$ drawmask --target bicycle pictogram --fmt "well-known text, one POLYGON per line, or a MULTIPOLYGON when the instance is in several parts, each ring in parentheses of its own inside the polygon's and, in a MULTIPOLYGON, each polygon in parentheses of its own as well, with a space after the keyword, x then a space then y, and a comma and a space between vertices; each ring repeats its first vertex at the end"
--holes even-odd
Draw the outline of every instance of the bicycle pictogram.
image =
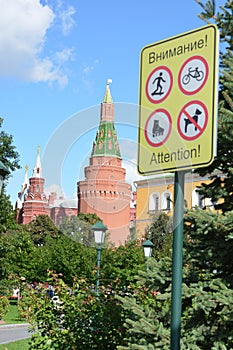
POLYGON ((190 83, 191 79, 195 79, 197 81, 201 81, 204 77, 204 72, 201 70, 199 70, 199 67, 195 67, 193 70, 192 67, 190 67, 188 68, 188 72, 187 74, 183 76, 182 81, 183 84, 186 85, 190 83))
POLYGON ((179 71, 178 79, 178 83, 180 91, 186 95, 192 95, 198 93, 205 85, 207 81, 209 73, 209 69, 208 64, 205 58, 201 56, 196 55, 189 58, 183 63, 179 71))

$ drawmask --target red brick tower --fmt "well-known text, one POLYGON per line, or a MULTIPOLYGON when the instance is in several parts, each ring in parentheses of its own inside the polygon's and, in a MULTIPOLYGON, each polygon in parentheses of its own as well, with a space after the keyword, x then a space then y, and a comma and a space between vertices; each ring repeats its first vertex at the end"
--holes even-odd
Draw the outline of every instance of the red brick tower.
POLYGON ((27 194, 20 211, 19 219, 19 223, 27 224, 33 220, 36 216, 44 214, 49 216, 49 209, 48 202, 44 193, 44 184, 45 180, 42 176, 41 164, 40 159, 40 149, 38 146, 38 151, 36 164, 31 178, 29 180, 29 186, 27 194))
POLYGON ((126 170, 122 166, 122 162, 117 135, 114 124, 114 106, 111 95, 109 85, 111 81, 108 79, 105 95, 101 107, 101 112, 100 123, 93 146, 89 164, 85 169, 85 180, 78 182, 78 212, 86 213, 96 213, 102 219, 104 224, 107 226, 110 233, 110 239, 115 245, 124 244, 129 234, 130 212, 131 185, 125 181, 126 170))

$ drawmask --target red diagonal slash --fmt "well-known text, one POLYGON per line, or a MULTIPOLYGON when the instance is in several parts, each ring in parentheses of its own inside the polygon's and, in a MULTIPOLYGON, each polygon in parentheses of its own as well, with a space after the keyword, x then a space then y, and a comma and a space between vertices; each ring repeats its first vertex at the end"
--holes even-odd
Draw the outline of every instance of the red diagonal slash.
POLYGON ((203 131, 202 130, 201 126, 197 123, 196 122, 187 112, 184 108, 183 113, 185 114, 192 124, 194 124, 194 125, 199 131, 203 131))

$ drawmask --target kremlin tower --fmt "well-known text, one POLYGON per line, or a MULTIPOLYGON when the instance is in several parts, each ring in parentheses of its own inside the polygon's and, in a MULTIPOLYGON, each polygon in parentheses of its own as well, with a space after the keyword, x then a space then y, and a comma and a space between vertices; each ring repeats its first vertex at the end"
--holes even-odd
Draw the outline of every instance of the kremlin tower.
POLYGON ((78 203, 78 212, 86 213, 95 213, 102 219, 103 223, 107 226, 110 233, 110 240, 116 245, 124 244, 129 234, 130 211, 131 189, 131 185, 125 181, 126 171, 122 166, 122 160, 117 135, 114 124, 114 105, 112 99, 109 85, 112 80, 108 80, 104 97, 101 107, 100 123, 93 146, 91 156, 89 162, 89 166, 85 167, 85 180, 79 181, 77 185, 78 203))
POLYGON ((40 157, 40 149, 38 146, 38 152, 37 157, 36 164, 33 171, 32 177, 28 180, 28 174, 27 176, 28 167, 26 167, 26 172, 24 181, 21 192, 18 195, 17 205, 18 211, 18 223, 27 224, 33 220, 36 216, 41 215, 49 215, 49 208, 47 199, 44 193, 44 184, 45 180, 42 176, 42 173, 40 157))

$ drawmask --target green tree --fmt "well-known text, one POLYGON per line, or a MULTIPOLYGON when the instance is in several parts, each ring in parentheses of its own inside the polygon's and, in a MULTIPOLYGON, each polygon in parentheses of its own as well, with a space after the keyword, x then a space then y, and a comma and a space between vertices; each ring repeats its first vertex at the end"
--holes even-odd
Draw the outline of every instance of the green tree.
POLYGON ((92 225, 94 225, 97 221, 101 221, 102 223, 102 220, 96 215, 98 214, 92 213, 85 214, 81 212, 78 215, 78 217, 79 219, 88 223, 92 225))
POLYGON ((84 216, 74 216, 74 215, 70 217, 71 218, 66 217, 63 219, 59 226, 59 230, 68 237, 76 242, 82 243, 86 246, 92 246, 94 243, 94 235, 92 231, 92 225, 90 221, 91 220, 86 220, 85 221, 84 216))
MULTIPOLYGON (((13 139, 12 135, 7 134, 3 129, 2 131, 3 118, 0 118, 0 159, 3 163, 9 170, 9 171, 13 171, 20 168, 19 161, 19 155, 13 143, 13 139)), ((13 228, 15 224, 16 220, 15 221, 16 214, 10 201, 9 196, 6 195, 5 190, 5 185, 3 185, 0 195, 0 209, 1 213, 0 222, 0 233, 5 232, 9 228, 13 228)), ((9 174, 6 179, 11 175, 9 174)))
POLYGON ((3 190, 0 195, 0 214, 1 212, 0 221, 0 233, 6 232, 9 229, 14 229, 17 227, 16 220, 16 211, 14 210, 9 196, 5 194, 5 191, 3 190))
POLYGON ((217 149, 217 156, 212 164, 206 168, 198 169, 197 172, 202 176, 207 174, 211 174, 210 179, 212 180, 210 184, 203 184, 200 188, 200 194, 207 198, 211 198, 213 203, 217 203, 215 206, 216 209, 220 209, 224 212, 229 211, 233 209, 233 153, 231 145, 233 141, 233 56, 233 1, 226 1, 224 7, 220 7, 221 11, 216 13, 215 4, 215 0, 209 0, 204 4, 198 0, 196 0, 201 6, 203 10, 200 15, 201 18, 208 23, 213 22, 218 26, 222 43, 220 57, 220 90, 219 95, 218 118, 217 149))
POLYGON ((33 241, 36 246, 40 246, 44 244, 47 236, 54 237, 59 236, 57 235, 61 234, 60 232, 48 215, 39 215, 32 221, 27 225, 27 230, 31 233, 31 237, 33 241))
POLYGON ((13 144, 13 136, 8 134, 4 131, 2 130, 3 118, 0 118, 0 159, 3 163, 9 170, 13 171, 20 168, 19 161, 19 155, 14 145, 13 144))
POLYGON ((68 237, 64 235, 60 235, 55 237, 47 236, 45 240, 44 245, 37 247, 36 253, 36 257, 35 269, 37 272, 37 276, 36 281, 41 281, 45 280, 48 270, 53 270, 62 275, 64 282, 71 286, 73 282, 73 277, 89 279, 90 283, 94 283, 94 276, 93 272, 95 264, 96 256, 95 248, 87 247, 82 244, 72 240, 68 237))
POLYGON ((164 255, 162 254, 167 255, 169 250, 171 249, 172 239, 172 219, 169 215, 162 211, 159 211, 151 216, 151 222, 146 229, 146 239, 147 239, 151 240, 154 245, 155 248, 153 250, 153 256, 164 255))
POLYGON ((141 246, 138 246, 136 242, 128 242, 125 246, 120 246, 113 249, 102 249, 101 270, 101 281, 104 286, 111 285, 115 289, 116 287, 123 290, 136 281, 135 276, 138 272, 139 269, 143 269, 145 266, 145 260, 143 250, 141 246))
POLYGON ((125 344, 119 345, 117 349, 122 350, 129 350, 134 349, 141 350, 145 350, 149 349, 154 350, 161 349, 166 350, 169 348, 170 338, 170 331, 169 327, 170 323, 171 292, 171 258, 167 257, 156 260, 153 258, 150 259, 150 268, 146 271, 139 271, 137 278, 137 284, 130 294, 128 292, 126 295, 117 297, 122 303, 122 305, 126 313, 124 326, 127 330, 124 340, 125 344))
POLYGON ((121 342, 124 331, 122 324, 123 313, 120 303, 114 298, 109 290, 105 291, 100 298, 96 298, 96 296, 90 288, 89 283, 84 279, 75 279, 73 286, 67 286, 60 275, 52 274, 48 279, 54 288, 55 295, 58 301, 51 300, 42 285, 38 285, 36 293, 26 285, 22 286, 23 291, 22 308, 27 316, 35 331, 31 338, 30 349, 39 349, 48 350, 52 349, 69 350, 81 350, 85 349, 108 350, 113 350, 121 342))
MULTIPOLYGON (((185 230, 182 307, 181 349, 200 350, 209 349, 214 350, 233 349, 232 329, 233 323, 233 308, 232 269, 231 252, 233 248, 233 212, 229 212, 225 215, 201 210, 195 210, 187 212, 185 230)), ((142 271, 138 273, 137 287, 130 294, 123 297, 118 297, 127 313, 124 325, 127 331, 124 339, 127 345, 119 345, 118 350, 127 350, 168 349, 170 341, 171 281, 171 257, 167 256, 156 260, 152 257, 148 273, 142 271)))
POLYGON ((17 229, 9 230, 4 234, 0 235, 0 280, 7 279, 11 274, 14 275, 22 276, 30 280, 35 274, 34 268, 35 264, 35 255, 36 251, 30 235, 27 231, 25 227, 21 227, 18 225, 17 229))

